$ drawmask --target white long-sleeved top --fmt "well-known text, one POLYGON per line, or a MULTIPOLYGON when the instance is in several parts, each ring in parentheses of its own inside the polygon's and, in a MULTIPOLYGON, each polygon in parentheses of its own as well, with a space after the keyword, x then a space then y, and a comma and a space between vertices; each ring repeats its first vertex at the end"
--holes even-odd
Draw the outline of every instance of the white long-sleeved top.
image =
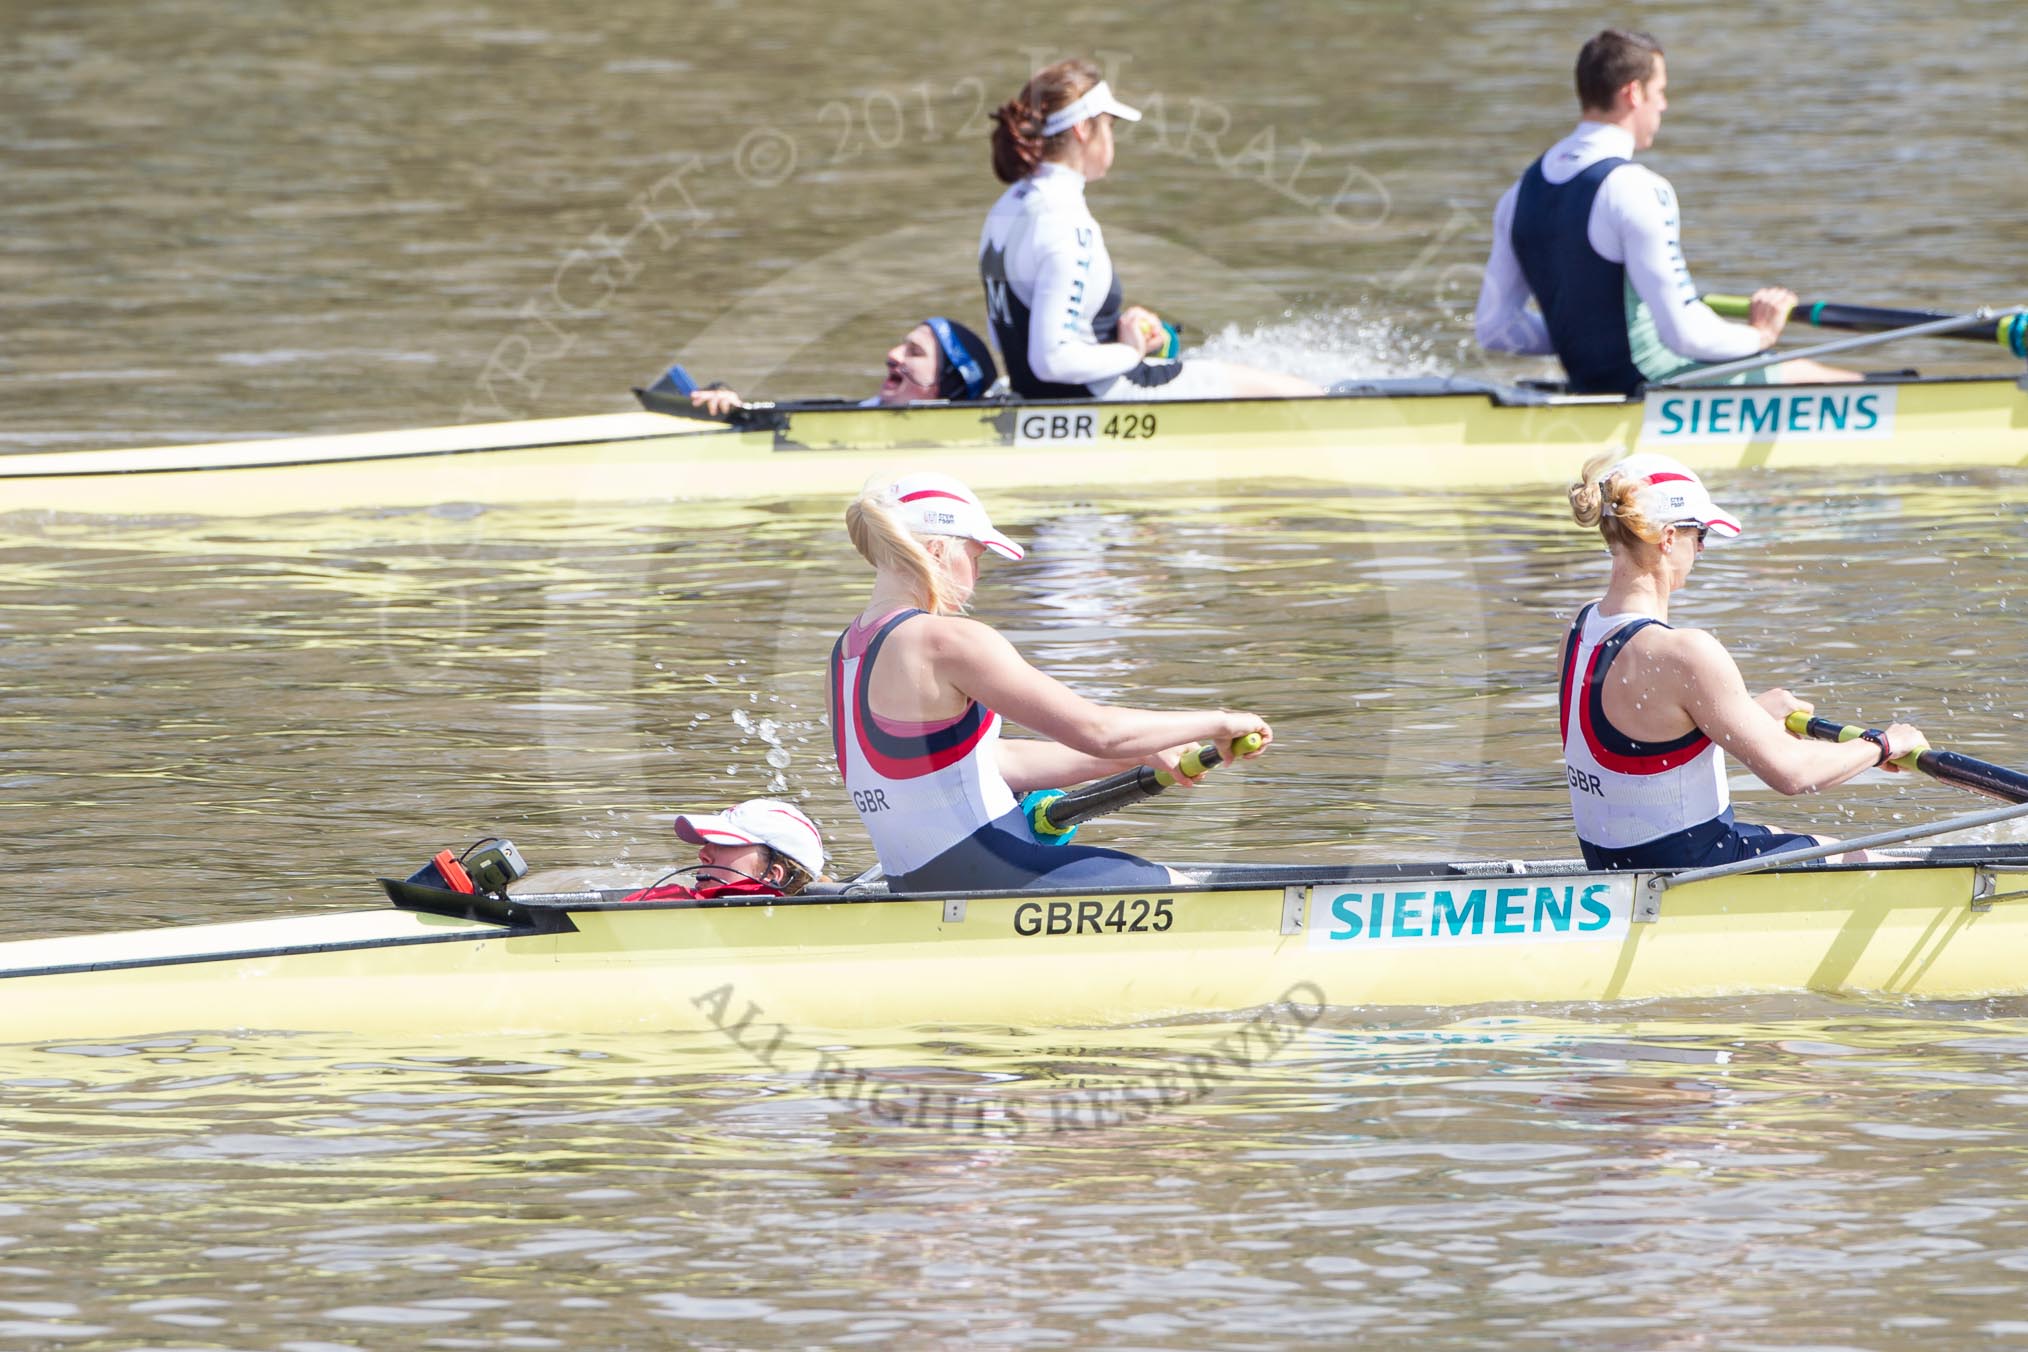
POLYGON ((991 325, 1016 394, 1036 397, 1037 382, 1076 387, 1105 386, 1144 360, 1139 348, 1109 340, 1121 307, 1120 290, 1099 226, 1086 205, 1082 172, 1047 161, 1026 178, 1007 189, 988 214, 980 239, 980 264, 991 325))
MULTIPOLYGON (((1587 242, 1602 259, 1625 266, 1628 281, 1652 316, 1658 336, 1671 351, 1692 361, 1719 362, 1750 356, 1763 350, 1761 334, 1751 326, 1722 319, 1700 299, 1680 246, 1679 210, 1673 188, 1666 179, 1641 165, 1627 164, 1609 173, 1594 199, 1587 225, 1587 242)), ((1495 210, 1493 242, 1475 315, 1476 340, 1488 350, 1533 354, 1555 351, 1541 314, 1527 307, 1533 296, 1512 246, 1511 234, 1519 181, 1501 196, 1495 210)), ((1542 158, 1544 176, 1551 185, 1565 183, 1602 158, 1631 158, 1635 151, 1633 134, 1621 127, 1586 120, 1542 158)), ((1621 316, 1601 317, 1601 322, 1621 322, 1621 316)))

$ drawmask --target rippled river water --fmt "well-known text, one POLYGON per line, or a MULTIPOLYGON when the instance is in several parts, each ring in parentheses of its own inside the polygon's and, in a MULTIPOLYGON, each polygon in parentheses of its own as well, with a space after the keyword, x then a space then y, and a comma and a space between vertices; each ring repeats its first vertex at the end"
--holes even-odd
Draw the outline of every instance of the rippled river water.
MULTIPOLYGON (((9 1240, 0 1336, 18 1345, 229 1347, 1085 1346, 1552 1345, 1683 1347, 2000 1345, 2022 1337, 2020 1141, 2007 1124, 2028 1100, 2028 1020, 2005 1008, 1856 1009, 1786 1002, 1773 1009, 1643 1011, 1631 1017, 1332 1020, 1199 1103, 1101 1129, 1026 1133, 914 1127, 756 1075, 707 1046, 639 1040, 421 1050, 190 1040, 41 1057, 0 1082, 11 1162, 0 1178, 0 1234, 9 1240)), ((1211 1041, 1207 1031, 1052 1037, 970 1036, 868 1049, 873 1065, 1007 1099, 1077 1094, 1151 1073, 1211 1041)))
MULTIPOLYGON (((2021 1341, 2028 1008, 1772 999, 1656 1007, 1333 1011, 1267 1058, 1159 1111, 1122 1110, 1137 1088, 1215 1055, 1231 1028, 897 1030, 844 1048, 895 1092, 832 1098, 703 1037, 384 1043, 238 1034, 0 1050, 0 1342, 20 1347, 1293 1346, 1343 1344, 1905 1348, 2021 1341)), ((0 40, 0 448, 105 445, 599 411, 668 357, 762 393, 860 390, 902 319, 976 305, 969 255, 990 186, 974 106, 1011 93, 1034 49, 1096 51, 1152 112, 1093 199, 1129 279, 1225 348, 1321 372, 1473 369, 1465 322, 1493 198, 1567 122, 1569 52, 1604 16, 1575 5, 1171 6, 1159 25, 1137 11, 1035 11, 997 38, 903 6, 367 5, 277 12, 226 0, 30 7, 0 40), (556 310, 559 266, 675 174, 694 211, 594 308, 556 310)), ((13 938, 364 905, 370 877, 499 830, 545 869, 635 877, 674 862, 667 814, 769 791, 804 800, 848 869, 870 861, 824 751, 820 663, 864 585, 831 503, 784 496, 702 520, 674 505, 215 521, 0 516, 0 836, 13 938)), ((1540 491, 1419 496, 1233 483, 1008 494, 993 505, 1032 559, 988 570, 978 609, 1044 667, 1107 700, 1244 705, 1275 720, 1277 747, 1192 796, 1104 822, 1104 840, 1167 858, 1383 859, 1568 854, 1551 682, 1563 620, 1596 590, 1600 553, 1540 491)), ((1921 12, 1877 2, 1716 23, 1716 10, 1636 8, 1670 46, 1672 114, 1653 159, 1688 202, 1686 247, 1713 290, 1779 277, 1815 294, 1918 304, 2012 300, 2021 253, 2015 9, 1962 0, 1921 12)), ((1716 475, 1750 533, 1711 548, 1676 615, 1719 631, 1756 685, 1787 684, 1846 718, 1909 718, 1960 750, 2021 763, 2023 475, 1716 475)), ((1825 799, 1782 803, 1740 776, 1746 814, 1844 832, 1968 807, 1940 787, 1872 775, 1825 799)))
MULTIPOLYGON (((379 1045, 228 1034, 0 1054, 0 1337, 118 1347, 963 1345, 1288 1346, 1347 1340, 1747 1346, 1778 1338, 1876 1348, 2015 1335, 2028 1020, 2018 1008, 1771 1000, 1714 1005, 1465 1011, 1342 1010, 1183 1103, 1123 1110, 1147 1084, 1216 1055, 1230 1027, 1057 1032, 903 1030, 840 1048, 886 1088, 872 1098, 827 1097, 803 1075, 762 1070, 720 1040, 659 1037, 379 1045)), ((802 798, 833 835, 842 870, 870 862, 822 745, 820 654, 863 586, 829 504, 775 504, 710 530, 649 507, 588 523, 534 511, 255 523, 12 524, 0 536, 9 644, 8 854, 17 933, 229 918, 366 902, 368 877, 492 829, 513 834, 537 865, 603 876, 659 869, 676 857, 665 814, 768 790, 802 798)), ((1228 698, 1278 722, 1275 751, 1199 791, 1107 822, 1106 839, 1168 857, 1365 859, 1568 853, 1549 685, 1560 616, 1589 593, 1599 556, 1528 493, 1438 499, 1226 492, 1212 497, 1020 495, 1001 512, 1034 561, 988 571, 979 612, 1085 691, 1141 703, 1228 698)), ((2024 649, 2009 590, 2024 527, 2011 480, 1730 475, 1717 486, 1754 529, 1710 553, 1680 613, 1721 631, 1754 676, 1782 680, 1857 718, 1915 717, 1971 750, 2020 758, 2010 670, 2024 649)), ((1937 787, 1872 778, 1826 800, 1775 804, 1743 776, 1735 787, 1756 812, 1838 828, 1943 815, 1966 804, 1937 787)))

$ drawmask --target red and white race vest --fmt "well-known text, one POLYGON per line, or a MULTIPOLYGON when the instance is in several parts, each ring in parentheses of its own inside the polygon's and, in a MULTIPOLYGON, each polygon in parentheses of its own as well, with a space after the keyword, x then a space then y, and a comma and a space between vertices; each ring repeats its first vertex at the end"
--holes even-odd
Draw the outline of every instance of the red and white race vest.
POLYGON ((1702 825, 1725 813, 1730 803, 1724 752, 1699 731, 1661 743, 1634 741, 1607 720, 1601 699, 1610 665, 1635 634, 1660 620, 1635 614, 1600 615, 1595 602, 1581 610, 1568 636, 1563 663, 1559 709, 1573 820, 1579 840, 1604 849, 1627 849, 1702 825))
POLYGON ((921 736, 901 736, 882 730, 872 713, 867 695, 872 669, 886 638, 900 625, 925 612, 909 609, 882 623, 859 656, 847 656, 847 631, 833 648, 830 675, 834 744, 841 775, 887 876, 893 877, 916 870, 1018 806, 997 764, 1000 718, 975 700, 957 720, 921 736))

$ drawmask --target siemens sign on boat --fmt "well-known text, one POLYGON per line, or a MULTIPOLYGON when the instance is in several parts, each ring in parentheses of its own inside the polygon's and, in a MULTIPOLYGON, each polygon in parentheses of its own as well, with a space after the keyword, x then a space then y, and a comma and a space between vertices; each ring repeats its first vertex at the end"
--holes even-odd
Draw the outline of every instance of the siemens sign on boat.
POLYGON ((1893 434, 1897 390, 1891 386, 1727 387, 1698 391, 1650 390, 1646 395, 1641 441, 1661 449, 1677 444, 1732 441, 1736 442, 1887 438, 1893 434))
POLYGON ((1624 937, 1630 925, 1633 896, 1632 880, 1422 879, 1396 886, 1352 885, 1345 888, 1317 887, 1312 891, 1306 925, 1306 947, 1323 950, 1361 950, 1380 947, 1436 947, 1453 945, 1605 940, 1624 937))

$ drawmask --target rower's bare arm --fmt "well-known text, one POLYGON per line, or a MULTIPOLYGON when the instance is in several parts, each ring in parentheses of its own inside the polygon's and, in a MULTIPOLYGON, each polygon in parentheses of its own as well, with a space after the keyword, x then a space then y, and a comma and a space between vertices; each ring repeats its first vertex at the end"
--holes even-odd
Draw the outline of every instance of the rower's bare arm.
POLYGON ((998 765, 1006 782, 1017 794, 1036 789, 1067 788, 1146 763, 1170 770, 1182 787, 1194 787, 1197 781, 1181 775, 1180 766, 1183 756, 1202 744, 1194 740, 1141 759, 1104 760, 1042 738, 1004 737, 998 742, 998 765))
POLYGON ((1104 763, 1153 763, 1174 772, 1176 750, 1202 740, 1212 740, 1228 758, 1233 740, 1253 732, 1262 734, 1264 746, 1273 736, 1265 721, 1247 713, 1221 710, 1161 712, 1102 705, 1083 697, 1056 679, 1031 667, 1005 638, 983 623, 958 617, 941 617, 926 633, 937 674, 966 696, 997 710, 1006 719, 1104 763))
POLYGON ((1658 665, 1668 676, 1657 685, 1680 701, 1683 710, 1701 731, 1755 773, 1768 786, 1785 795, 1807 793, 1844 782, 1875 764, 1877 749, 1870 744, 1806 742, 1790 736, 1766 700, 1782 695, 1800 706, 1786 691, 1771 691, 1757 699, 1749 694, 1735 661, 1715 637, 1701 630, 1683 629, 1666 633, 1668 663, 1658 665))
POLYGON ((1058 742, 1035 738, 1003 737, 998 744, 998 766, 1009 787, 1018 794, 1041 788, 1061 788, 1081 783, 1130 768, 1140 762, 1130 759, 1108 760, 1089 755, 1058 742))
POLYGON ((1797 697, 1785 688, 1773 688, 1754 697, 1754 702, 1779 721, 1785 720, 1791 712, 1814 713, 1814 705, 1797 697))

